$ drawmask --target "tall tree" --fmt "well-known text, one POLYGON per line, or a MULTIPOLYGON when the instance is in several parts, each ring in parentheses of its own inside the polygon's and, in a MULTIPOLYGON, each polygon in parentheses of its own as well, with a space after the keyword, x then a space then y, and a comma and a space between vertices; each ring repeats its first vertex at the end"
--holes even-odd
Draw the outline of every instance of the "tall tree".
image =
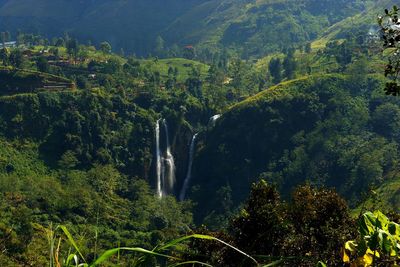
POLYGON ((293 79, 295 76, 296 66, 297 68, 296 63, 294 55, 294 49, 288 49, 288 51, 284 60, 283 63, 284 72, 287 79, 293 79))
POLYGON ((22 32, 18 31, 17 33, 16 40, 18 46, 24 44, 24 34, 22 32))
POLYGON ((22 67, 24 62, 24 58, 22 52, 18 49, 14 49, 10 54, 9 60, 12 66, 17 67, 15 68, 20 68, 22 67))
POLYGON ((174 69, 170 66, 168 69, 168 78, 165 84, 166 89, 171 90, 175 85, 176 81, 176 77, 174 77, 174 69))
POLYGON ((47 60, 44 56, 42 56, 38 58, 36 62, 37 68, 39 71, 44 72, 49 72, 49 64, 47 60))
POLYGON ((0 59, 5 67, 6 65, 7 67, 9 60, 9 52, 7 48, 3 47, 0 51, 0 59))
POLYGON ((189 77, 186 81, 186 83, 185 83, 188 90, 191 94, 198 98, 202 98, 202 81, 200 75, 200 71, 196 68, 193 67, 190 73, 189 72, 189 77))
POLYGON ((79 45, 77 40, 75 39, 69 39, 66 44, 67 52, 68 54, 76 60, 79 50, 79 45))
POLYGON ((184 48, 183 54, 184 58, 189 59, 191 60, 195 58, 196 53, 195 52, 195 48, 193 46, 189 45, 184 48))
POLYGON ((0 40, 4 49, 5 46, 6 38, 6 36, 5 32, 1 32, 0 35, 0 40))
POLYGON ((223 84, 224 80, 224 74, 222 70, 218 68, 214 63, 210 68, 206 79, 208 83, 219 86, 223 84))
POLYGON ((7 42, 11 41, 11 36, 10 32, 7 31, 3 34, 5 34, 5 42, 7 42))
POLYGON ((110 44, 107 42, 102 42, 100 45, 100 49, 104 54, 108 54, 111 53, 112 48, 110 44))
POLYGON ((239 89, 243 87, 244 80, 245 66, 244 62, 240 59, 236 59, 235 58, 230 66, 229 70, 232 77, 232 79, 231 84, 234 88, 239 89))
POLYGON ((309 41, 305 46, 304 50, 306 54, 307 52, 307 54, 311 53, 312 49, 311 44, 309 41))
POLYGON ((158 57, 163 57, 165 53, 165 49, 164 45, 165 43, 164 39, 160 36, 159 35, 156 39, 155 46, 155 52, 158 57))
POLYGON ((400 31, 399 8, 395 5, 392 10, 385 10, 385 15, 379 17, 378 22, 381 28, 382 38, 384 42, 383 47, 384 49, 389 51, 389 57, 388 62, 386 66, 385 72, 385 76, 389 78, 390 80, 385 87, 386 94, 395 96, 400 95, 400 86, 398 82, 400 75, 400 31))
POLYGON ((60 38, 57 39, 55 43, 55 46, 59 47, 63 47, 65 44, 65 43, 64 39, 60 37, 60 38))
POLYGON ((272 82, 276 84, 282 81, 282 64, 280 59, 278 58, 272 58, 269 64, 269 71, 272 77, 272 82))

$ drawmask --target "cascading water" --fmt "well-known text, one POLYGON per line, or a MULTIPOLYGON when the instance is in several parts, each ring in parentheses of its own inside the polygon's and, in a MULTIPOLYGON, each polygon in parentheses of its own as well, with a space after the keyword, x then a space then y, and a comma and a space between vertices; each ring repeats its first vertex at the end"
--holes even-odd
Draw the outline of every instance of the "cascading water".
POLYGON ((156 171, 157 181, 156 188, 158 197, 161 198, 170 193, 173 193, 175 184, 175 165, 174 158, 172 154, 169 139, 169 134, 168 127, 167 123, 165 119, 161 120, 157 120, 155 129, 156 139, 156 171), (161 123, 165 131, 165 151, 163 151, 161 144, 161 123))
POLYGON ((164 181, 166 182, 164 185, 164 192, 168 193, 172 193, 174 189, 175 183, 175 164, 173 154, 172 156, 169 140, 169 135, 168 126, 166 121, 164 118, 163 122, 165 131, 166 139, 166 151, 164 160, 168 168, 167 172, 165 172, 167 176, 166 176, 164 181))
POLYGON ((217 115, 212 116, 209 120, 208 126, 210 127, 214 127, 217 120, 222 116, 221 114, 217 114, 217 115))
POLYGON ((190 146, 189 155, 189 159, 187 173, 182 189, 179 196, 180 201, 183 201, 185 198, 186 192, 189 186, 192 174, 192 168, 194 156, 195 149, 195 145, 196 139, 198 134, 194 134, 196 135, 193 135, 190 146))
POLYGON ((156 187, 158 197, 161 198, 163 197, 162 182, 162 157, 160 147, 160 120, 157 120, 155 132, 156 132, 156 168, 157 182, 156 187))

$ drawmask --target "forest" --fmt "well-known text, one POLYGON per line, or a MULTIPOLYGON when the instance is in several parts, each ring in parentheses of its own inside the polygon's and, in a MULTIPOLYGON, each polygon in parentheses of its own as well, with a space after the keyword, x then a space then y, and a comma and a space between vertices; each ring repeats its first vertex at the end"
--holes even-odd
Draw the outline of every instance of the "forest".
POLYGON ((400 23, 396 1, 359 1, 225 0, 155 1, 154 5, 140 0, 119 1, 41 1, 35 6, 29 0, 17 1, 0 0, 0 266, 48 266, 52 267, 93 266, 306 266, 397 266, 400 262, 400 98, 400 50, 400 23), (133 23, 129 28, 118 26, 133 23))

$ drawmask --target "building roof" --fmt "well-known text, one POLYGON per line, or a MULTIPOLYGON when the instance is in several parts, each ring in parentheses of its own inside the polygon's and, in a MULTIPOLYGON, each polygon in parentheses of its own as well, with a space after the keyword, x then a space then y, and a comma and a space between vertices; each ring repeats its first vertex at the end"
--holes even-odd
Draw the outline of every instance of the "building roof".
MULTIPOLYGON (((15 41, 9 41, 11 42, 6 42, 4 43, 5 47, 16 46, 17 42, 15 41)), ((3 47, 3 43, 0 42, 0 47, 2 48, 3 47)))

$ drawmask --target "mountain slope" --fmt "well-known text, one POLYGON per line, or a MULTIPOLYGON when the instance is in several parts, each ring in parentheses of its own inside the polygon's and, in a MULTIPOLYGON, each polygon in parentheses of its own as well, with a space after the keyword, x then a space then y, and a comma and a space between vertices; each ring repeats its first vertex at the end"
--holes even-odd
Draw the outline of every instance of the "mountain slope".
POLYGON ((49 36, 58 36, 66 32, 83 40, 90 40, 97 43, 106 40, 110 41, 115 48, 122 48, 141 55, 153 52, 156 38, 160 34, 167 42, 168 47, 174 44, 183 45, 193 44, 205 48, 217 48, 223 45, 233 48, 246 57, 263 54, 291 45, 300 44, 316 38, 319 32, 330 26, 334 23, 359 12, 365 7, 359 0, 334 1, 330 0, 320 1, 267 0, 170 0, 166 1, 158 0, 147 1, 143 0, 112 0, 73 1, 57 0, 53 1, 45 0, 21 0, 17 1, 3 0, 0 4, 0 27, 14 32, 19 29, 29 32, 37 32, 49 36))
POLYGON ((117 47, 132 48, 142 54, 150 52, 159 30, 170 23, 178 16, 202 0, 190 0, 186 1, 174 0, 165 1, 159 0, 135 0, 125 1, 119 0, 115 1, 105 0, 80 1, 76 0, 71 1, 59 0, 54 1, 42 0, 37 1, 27 0, 19 1, 5 1, 0 7, 0 27, 13 31, 20 29, 29 32, 37 32, 49 36, 59 36, 66 32, 78 37, 82 40, 90 40, 97 42, 107 40, 117 47))
POLYGON ((390 117, 388 109, 400 110, 399 101, 381 97, 382 79, 374 77, 356 83, 349 77, 341 75, 326 75, 303 78, 283 83, 243 102, 230 109, 216 124, 215 128, 209 131, 195 161, 193 183, 197 185, 191 196, 199 203, 197 215, 198 219, 227 212, 223 199, 231 199, 234 207, 246 198, 251 183, 262 177, 277 185, 283 194, 288 196, 294 186, 309 181, 313 184, 334 187, 349 200, 355 201, 371 184, 379 183, 391 169, 395 168, 398 144, 394 140, 396 129, 388 126, 399 118, 396 116, 390 117), (391 107, 381 106, 389 101, 393 102, 391 107), (219 205, 214 204, 216 199, 223 202, 219 205))
POLYGON ((211 1, 196 7, 186 14, 178 19, 167 29, 165 36, 173 36, 177 34, 179 40, 183 40, 187 43, 196 43, 220 45, 236 48, 245 56, 260 55, 292 45, 303 43, 316 38, 320 32, 334 23, 362 10, 364 6, 357 1, 311 1, 271 0, 249 1, 211 1), (191 27, 190 32, 187 27, 191 27))
POLYGON ((362 34, 365 36, 370 35, 376 35, 378 32, 378 26, 376 21, 379 15, 383 13, 385 8, 388 8, 396 4, 396 1, 390 0, 378 0, 380 1, 372 2, 368 3, 363 11, 353 16, 348 17, 334 24, 321 33, 318 39, 314 40, 313 45, 314 48, 321 48, 325 47, 326 43, 333 40, 346 38, 344 37, 348 36, 356 36, 362 34))

